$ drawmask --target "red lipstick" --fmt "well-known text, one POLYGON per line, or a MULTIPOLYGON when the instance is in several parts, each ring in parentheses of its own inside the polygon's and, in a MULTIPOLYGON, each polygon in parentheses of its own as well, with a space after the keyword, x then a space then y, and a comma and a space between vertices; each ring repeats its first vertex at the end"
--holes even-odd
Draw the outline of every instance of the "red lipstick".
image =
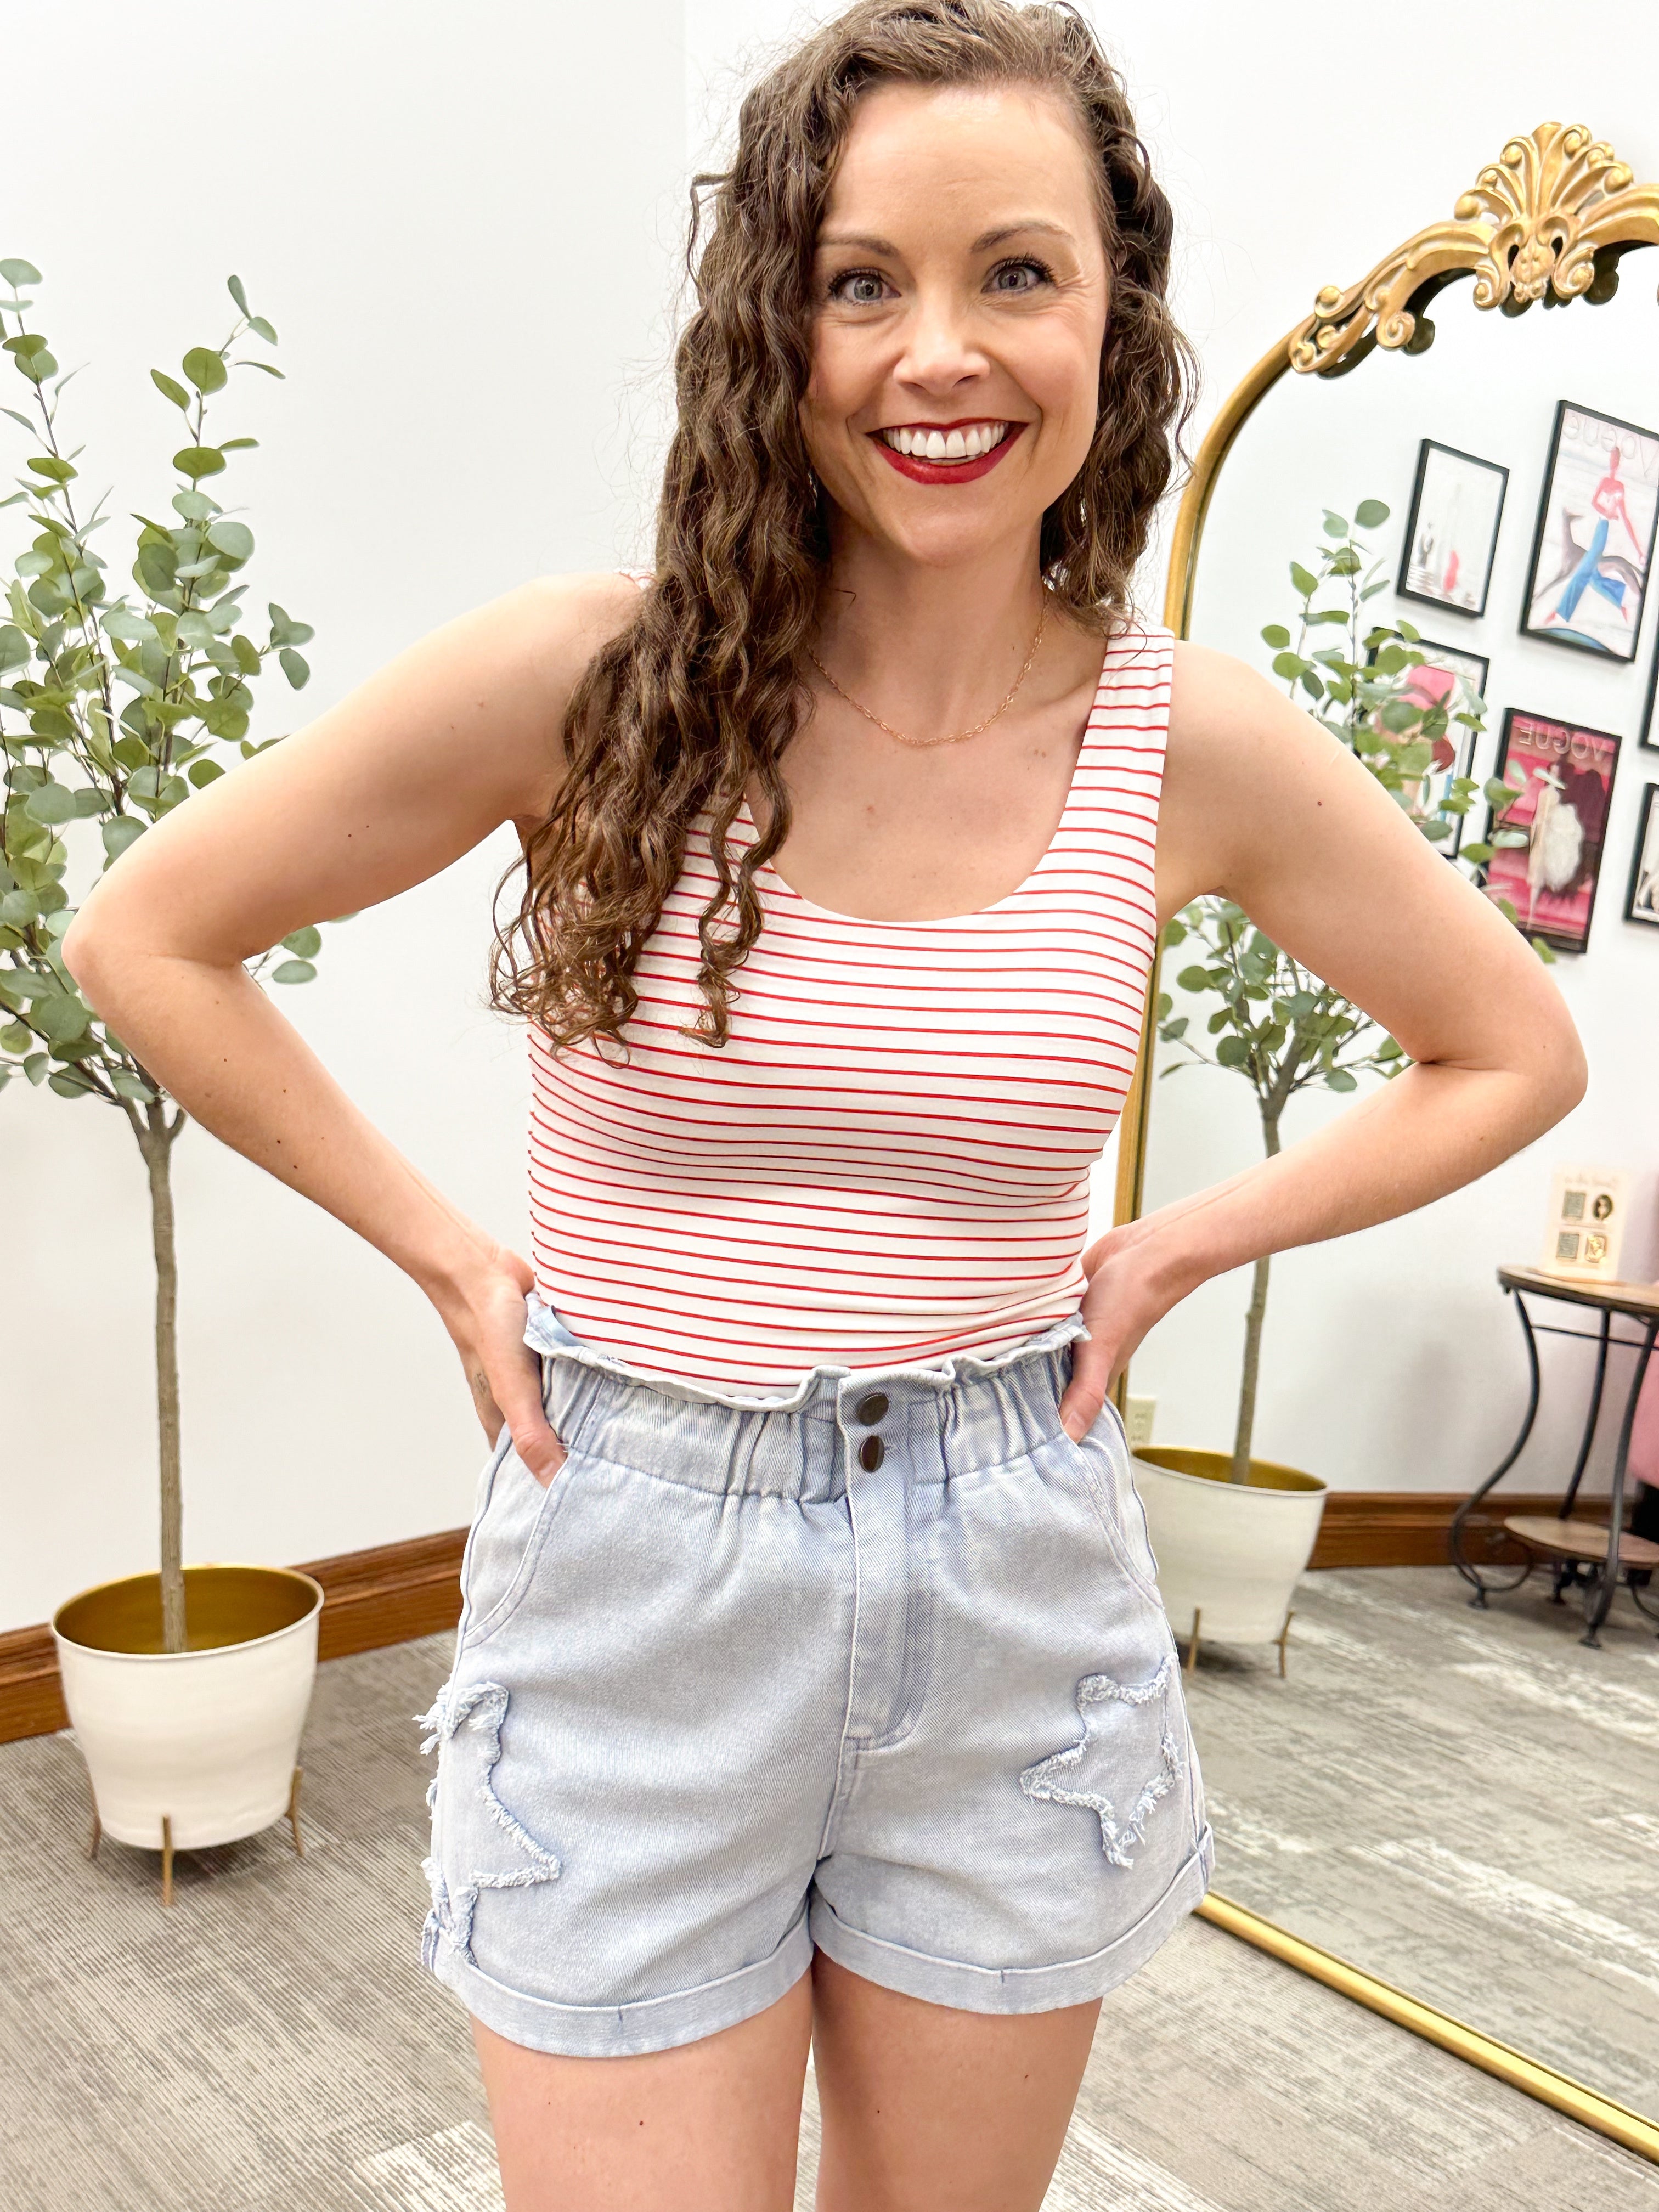
MULTIPOLYGON (((988 453, 975 459, 951 463, 933 462, 899 453, 879 433, 871 434, 877 448, 896 471, 919 483, 927 484, 948 484, 975 481, 985 476, 1001 459, 1027 425, 1022 422, 1010 422, 1004 437, 988 453)), ((927 428, 944 431, 966 424, 927 424, 927 428)))

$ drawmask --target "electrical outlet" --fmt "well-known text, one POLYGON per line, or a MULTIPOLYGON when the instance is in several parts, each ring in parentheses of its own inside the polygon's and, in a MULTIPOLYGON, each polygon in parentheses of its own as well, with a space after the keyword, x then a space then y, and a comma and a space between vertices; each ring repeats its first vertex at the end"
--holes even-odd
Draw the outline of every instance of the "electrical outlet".
POLYGON ((1152 1444, 1157 1401, 1154 1396, 1129 1395, 1127 1399, 1125 1425, 1127 1441, 1132 1450, 1152 1444))

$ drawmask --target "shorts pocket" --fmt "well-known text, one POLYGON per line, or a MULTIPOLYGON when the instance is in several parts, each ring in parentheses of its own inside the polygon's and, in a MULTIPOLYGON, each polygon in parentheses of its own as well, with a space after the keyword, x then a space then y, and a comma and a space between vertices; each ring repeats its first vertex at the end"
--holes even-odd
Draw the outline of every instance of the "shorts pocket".
POLYGON ((1079 1441, 1060 1429, 1055 1441, 1067 1465, 1074 1469, 1116 1559, 1138 1589, 1162 1610, 1162 1599, 1156 1581, 1156 1562, 1145 1534, 1145 1516, 1133 1484, 1126 1434, 1116 1409, 1109 1399, 1092 1428, 1079 1441), (1133 1524, 1139 1523, 1139 1541, 1133 1524))
POLYGON ((462 1571, 463 1609, 456 1650, 472 1649, 499 1631, 517 1609, 528 1589, 550 1529, 564 1501, 577 1459, 570 1451, 548 1484, 538 1481, 510 1443, 494 1469, 488 1498, 469 1535, 462 1571))

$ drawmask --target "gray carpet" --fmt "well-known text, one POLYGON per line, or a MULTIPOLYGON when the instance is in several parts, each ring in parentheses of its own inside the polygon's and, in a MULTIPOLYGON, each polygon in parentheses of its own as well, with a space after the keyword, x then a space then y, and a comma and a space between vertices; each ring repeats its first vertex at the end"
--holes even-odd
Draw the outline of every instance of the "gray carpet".
MULTIPOLYGON (((87 1862, 85 1772, 67 1735, 0 1746, 0 1875, 9 1906, 6 1968, 0 1990, 0 2204, 21 2212, 500 2212, 488 2122, 464 2014, 413 1961, 423 1911, 426 1765, 413 1723, 447 1670, 452 1639, 443 1635, 324 1666, 304 1743, 306 1859, 295 1861, 285 1827, 178 1860, 173 1910, 159 1905, 159 1855, 108 1843, 87 1862)), ((1452 2201, 1466 2212, 1586 2206, 1659 2212, 1656 2170, 1194 1920, 1103 2008, 1090 2071, 1048 2206, 1059 2212, 1412 2212, 1452 2201)), ((811 2204, 817 2114, 808 2082, 799 2204, 811 2204)))
POLYGON ((1553 1605, 1543 1577, 1475 1611, 1452 1569, 1328 1571, 1304 1577, 1296 1601, 1287 1679, 1278 1680, 1276 1653, 1201 1650, 1188 1700, 1218 1838, 1217 1889, 1270 1918, 1651 2118, 1659 2118, 1659 1636, 1621 1595, 1595 1650, 1583 1647, 1578 1608, 1553 1605))

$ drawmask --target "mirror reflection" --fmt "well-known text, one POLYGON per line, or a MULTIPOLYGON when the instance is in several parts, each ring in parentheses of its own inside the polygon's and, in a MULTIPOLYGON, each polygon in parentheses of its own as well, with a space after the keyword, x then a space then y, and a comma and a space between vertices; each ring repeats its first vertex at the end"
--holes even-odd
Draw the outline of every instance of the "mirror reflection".
MULTIPOLYGON (((1659 400, 1650 369, 1658 322, 1648 256, 1635 257, 1611 300, 1505 315, 1476 309, 1468 282, 1437 296, 1426 351, 1376 351, 1341 377, 1285 375, 1263 398, 1220 468, 1197 560, 1190 635, 1250 661, 1325 720, 1366 732, 1359 748, 1455 866, 1478 879, 1550 960, 1589 1053, 1592 1091, 1571 1120, 1486 1178, 1417 1213, 1206 1285, 1159 1326, 1136 1356, 1127 1416, 1166 1602, 1188 1651, 1192 1717, 1210 1790, 1219 1891, 1304 1938, 1645 2113, 1659 2110, 1659 1381, 1635 1389, 1659 1310, 1653 1212, 1656 942, 1648 799, 1659 777, 1647 580, 1659 494, 1659 400)), ((1146 1167, 1146 1211, 1243 1169, 1387 1080, 1397 1047, 1213 901, 1170 933, 1146 1167)))

